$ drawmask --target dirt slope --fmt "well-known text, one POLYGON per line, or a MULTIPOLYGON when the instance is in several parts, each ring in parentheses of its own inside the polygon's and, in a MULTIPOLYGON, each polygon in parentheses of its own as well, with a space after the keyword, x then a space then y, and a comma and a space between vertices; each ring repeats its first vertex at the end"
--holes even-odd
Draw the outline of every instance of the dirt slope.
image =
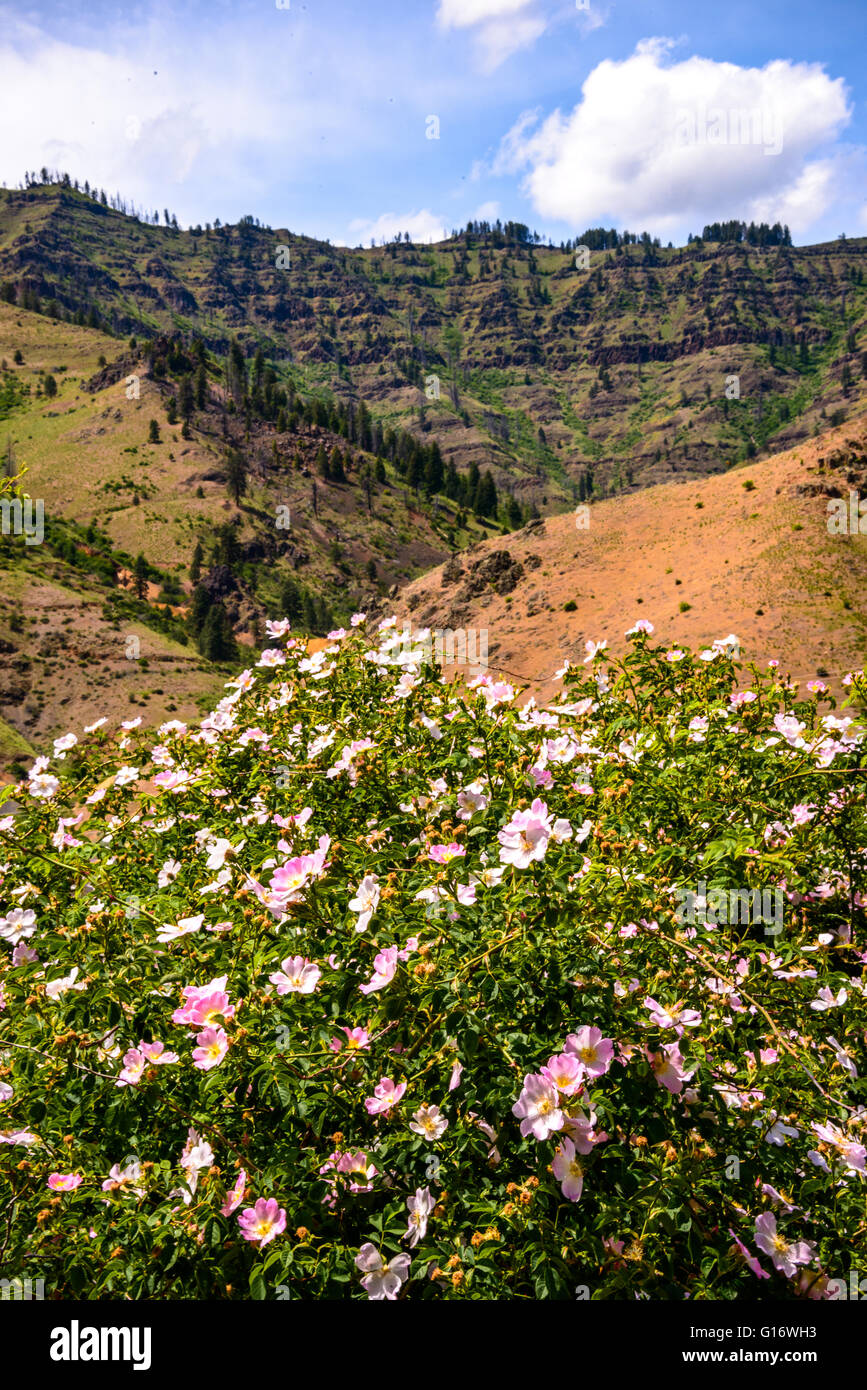
POLYGON ((855 490, 867 498, 867 418, 863 417, 783 454, 704 480, 665 484, 592 505, 586 530, 572 513, 537 522, 508 537, 484 542, 405 587, 393 611, 416 627, 488 630, 489 669, 519 676, 544 696, 558 688, 549 678, 565 659, 583 660, 585 640, 607 639, 613 651, 624 649, 624 633, 641 617, 653 623, 660 642, 701 646, 733 632, 740 638, 743 660, 763 663, 777 657, 797 680, 826 676, 833 689, 846 671, 866 664, 867 642, 863 598, 867 584, 867 536, 829 535, 828 498, 855 490))

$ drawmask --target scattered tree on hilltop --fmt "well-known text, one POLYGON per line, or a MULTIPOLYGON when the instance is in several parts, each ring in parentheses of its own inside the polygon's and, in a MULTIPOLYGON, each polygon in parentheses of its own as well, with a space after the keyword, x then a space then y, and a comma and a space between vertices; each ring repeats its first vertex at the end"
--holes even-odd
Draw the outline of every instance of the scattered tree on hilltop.
POLYGON ((232 448, 228 452, 226 477, 228 490, 236 505, 240 505, 241 498, 247 490, 248 470, 246 461, 243 455, 238 449, 232 448))

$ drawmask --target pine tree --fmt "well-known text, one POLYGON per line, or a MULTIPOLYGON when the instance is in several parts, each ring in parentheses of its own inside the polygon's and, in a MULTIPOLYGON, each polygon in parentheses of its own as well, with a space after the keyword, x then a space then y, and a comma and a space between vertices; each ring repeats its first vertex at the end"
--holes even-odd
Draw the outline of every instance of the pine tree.
POLYGON ((178 415, 177 414, 177 404, 175 396, 171 396, 168 400, 166 408, 166 413, 167 423, 173 426, 177 424, 178 415))
POLYGON ((449 460, 446 470, 443 490, 446 497, 453 501, 459 501, 461 496, 461 480, 453 461, 449 460))
POLYGON ((434 441, 430 448, 425 473, 424 485, 426 493, 430 496, 440 493, 443 488, 445 474, 441 452, 438 442, 434 441))
POLYGON ((182 419, 189 421, 192 416, 194 407, 194 392, 191 378, 188 374, 181 377, 179 396, 179 409, 182 419))
POLYGON ((189 622, 189 626, 193 636, 198 637, 203 629, 206 618, 212 604, 211 596, 201 584, 197 584, 193 592, 189 622))
POLYGON ((480 480, 480 471, 477 463, 473 461, 468 472, 464 477, 463 482, 463 498, 469 506, 473 506, 478 489, 480 480))
POLYGON ((248 385, 246 361, 242 350, 234 339, 231 344, 227 364, 227 384, 230 394, 237 405, 242 403, 247 393, 248 385))
POLYGON ((207 398, 207 372, 204 362, 201 362, 196 372, 195 397, 196 405, 199 410, 205 409, 207 398))
POLYGON ((372 444, 372 436, 371 419, 369 411, 364 401, 360 403, 358 414, 357 435, 359 445, 363 451, 370 451, 372 444))
POLYGON ((229 619, 222 602, 217 601, 210 607, 198 640, 199 649, 205 659, 214 662, 230 662, 238 659, 238 651, 229 619))
POLYGON ((228 454, 226 476, 228 490, 236 505, 240 505, 240 501, 247 488, 247 466, 246 461, 238 449, 230 449, 228 454))
POLYGON ((144 556, 140 553, 136 560, 134 570, 134 588, 136 595, 139 599, 143 599, 147 596, 148 573, 148 566, 144 556))
POLYGON ((192 557, 189 571, 190 579, 193 584, 198 584, 201 573, 203 558, 203 549, 200 541, 197 541, 192 557))
POLYGON ((477 515, 481 517, 496 518, 498 506, 498 500, 496 488, 490 471, 486 470, 479 483, 473 505, 473 509, 477 515))
POLYGON ((160 438, 159 425, 156 419, 151 419, 149 423, 149 431, 148 442, 152 444, 156 444, 161 442, 160 438))
POLYGON ((331 465, 324 444, 320 444, 316 456, 316 469, 320 476, 326 481, 330 481, 332 476, 331 465))
POLYGON ((343 456, 339 449, 336 445, 332 451, 330 462, 330 476, 333 481, 340 483, 345 481, 345 476, 343 456))
POLYGON ((368 513, 372 512, 371 488, 372 484, 371 470, 366 464, 361 470, 359 476, 359 480, 364 490, 366 499, 366 504, 368 513))
POLYGON ((417 448, 413 442, 413 447, 409 462, 409 466, 407 474, 407 480, 410 487, 417 490, 421 485, 425 477, 425 469, 417 448))
POLYGON ((222 564, 231 569, 239 562, 241 555, 241 549, 238 537, 238 527, 229 521, 216 528, 211 563, 215 565, 222 564))
POLYGON ((458 383, 458 370, 463 342, 462 334, 456 325, 448 325, 443 333, 443 342, 446 350, 451 376, 451 392, 453 404, 457 410, 459 404, 458 383))

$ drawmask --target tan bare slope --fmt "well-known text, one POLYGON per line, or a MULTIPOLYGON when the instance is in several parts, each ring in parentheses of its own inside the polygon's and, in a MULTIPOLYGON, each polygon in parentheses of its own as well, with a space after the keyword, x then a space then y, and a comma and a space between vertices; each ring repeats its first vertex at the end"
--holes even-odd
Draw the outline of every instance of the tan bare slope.
POLYGON ((734 632, 740 638, 743 660, 762 664, 775 657, 801 681, 825 674, 835 691, 846 671, 867 664, 867 636, 863 597, 867 590, 867 536, 837 536, 828 534, 828 496, 856 491, 867 498, 867 417, 862 417, 786 453, 702 480, 665 484, 591 506, 589 529, 579 529, 573 513, 539 521, 509 536, 483 542, 403 589, 394 610, 415 627, 488 629, 490 670, 520 676, 543 698, 558 688, 550 679, 565 658, 582 661, 586 639, 607 639, 613 651, 624 649, 624 633, 641 617, 653 622, 659 642, 697 647, 734 632))

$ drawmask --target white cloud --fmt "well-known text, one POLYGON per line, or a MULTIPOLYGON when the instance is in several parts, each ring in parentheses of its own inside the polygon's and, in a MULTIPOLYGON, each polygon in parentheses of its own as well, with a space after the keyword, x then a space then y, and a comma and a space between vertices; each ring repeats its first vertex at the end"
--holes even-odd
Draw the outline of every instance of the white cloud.
POLYGON ((830 79, 820 65, 779 60, 757 70, 695 56, 671 63, 672 40, 648 39, 623 61, 603 60, 584 81, 580 102, 568 116, 556 110, 540 123, 539 111, 525 111, 501 142, 493 173, 526 171, 523 188, 539 215, 569 223, 578 231, 596 223, 664 233, 689 221, 695 225, 726 216, 787 221, 796 233, 818 220, 834 196, 834 170, 840 156, 827 148, 850 118, 843 79, 830 79))
MULTIPOLYGON (((0 128, 16 134, 0 146, 0 178, 16 185, 26 170, 57 167, 148 208, 167 202, 183 222, 260 210, 264 193, 307 173, 314 158, 318 169, 346 159, 352 152, 388 142, 389 124, 365 98, 378 79, 372 64, 359 61, 358 43, 330 45, 327 55, 317 48, 299 19, 293 48, 215 25, 196 27, 195 56, 186 53, 178 33, 165 18, 131 15, 88 41, 71 42, 3 12, 5 23, 0 39, 0 128)), ((285 14, 273 11, 273 34, 279 39, 285 14)))
POLYGON ((754 220, 768 222, 780 221, 797 230, 807 227, 817 220, 818 214, 829 208, 836 196, 838 188, 837 182, 841 161, 835 158, 813 160, 805 165, 801 173, 789 188, 766 197, 759 197, 754 200, 751 211, 754 220))
MULTIPOLYGON (((490 171, 496 176, 517 172, 532 161, 535 147, 534 143, 539 137, 532 135, 533 128, 538 122, 541 115, 541 107, 524 111, 503 138, 490 171)), ((476 175, 474 165, 474 177, 481 177, 484 169, 480 161, 476 161, 480 172, 476 175)))
POLYGON ((437 18, 442 27, 470 27, 483 21, 511 16, 528 7, 532 0, 440 0, 437 18))
POLYGON ((440 0, 437 20, 442 28, 474 28, 483 67, 487 72, 493 70, 513 53, 529 46, 544 33, 549 21, 535 6, 535 0, 440 0))
POLYGON ((500 209, 500 204, 496 201, 488 201, 481 204, 472 215, 472 220, 493 222, 499 217, 500 209))
POLYGON ((427 209, 416 212, 397 214, 391 212, 383 213, 375 220, 356 219, 349 223, 349 230, 352 235, 351 245, 368 244, 372 237, 377 243, 383 239, 392 241, 397 234, 409 233, 412 242, 426 243, 446 239, 448 233, 442 220, 427 209))
POLYGON ((478 35, 482 53, 482 65, 486 71, 492 71, 514 53, 530 46, 546 31, 546 22, 542 17, 527 15, 507 24, 497 21, 482 25, 478 35))
POLYGON ((601 7, 594 3, 593 7, 578 11, 577 16, 582 34, 586 35, 603 26, 607 22, 608 16, 607 8, 604 13, 601 7))

